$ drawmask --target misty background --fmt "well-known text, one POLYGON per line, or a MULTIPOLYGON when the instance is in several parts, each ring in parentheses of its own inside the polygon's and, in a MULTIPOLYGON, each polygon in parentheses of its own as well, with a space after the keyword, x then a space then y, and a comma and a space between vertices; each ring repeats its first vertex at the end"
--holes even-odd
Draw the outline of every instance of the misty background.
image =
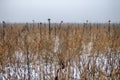
POLYGON ((0 0, 0 22, 4 20, 4 21, 9 22, 32 22, 32 20, 35 20, 35 22, 47 22, 47 19, 50 18, 52 19, 52 22, 60 22, 62 19, 65 22, 70 22, 77 23, 86 22, 84 21, 89 20, 89 22, 108 22, 106 21, 111 20, 113 22, 120 22, 120 0, 0 0))

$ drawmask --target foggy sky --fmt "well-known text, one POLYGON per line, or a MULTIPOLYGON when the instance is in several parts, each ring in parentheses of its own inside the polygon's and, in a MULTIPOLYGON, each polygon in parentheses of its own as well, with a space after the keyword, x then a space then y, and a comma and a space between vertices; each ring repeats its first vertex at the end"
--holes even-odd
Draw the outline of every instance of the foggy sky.
POLYGON ((11 22, 32 22, 32 20, 35 20, 37 22, 47 22, 47 19, 50 18, 52 19, 52 22, 60 22, 62 19, 65 22, 86 22, 84 21, 89 20, 91 22, 106 22, 110 19, 113 22, 120 22, 120 0, 0 0, 0 22, 4 20, 4 21, 11 22))

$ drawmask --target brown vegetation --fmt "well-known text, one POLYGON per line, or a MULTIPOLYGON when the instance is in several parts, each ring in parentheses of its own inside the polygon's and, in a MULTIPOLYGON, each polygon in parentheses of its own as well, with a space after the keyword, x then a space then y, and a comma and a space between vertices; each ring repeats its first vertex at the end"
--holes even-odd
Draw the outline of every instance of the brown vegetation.
POLYGON ((31 24, 25 23, 27 24, 8 24, 4 22, 3 24, 0 24, 0 73, 9 75, 7 78, 11 80, 16 79, 17 79, 17 75, 10 75, 11 71, 7 71, 7 73, 5 68, 9 66, 11 67, 15 67, 17 68, 14 74, 17 73, 17 70, 22 67, 24 69, 25 69, 27 64, 27 70, 28 72, 26 76, 25 71, 24 72, 24 76, 20 75, 20 77, 24 80, 29 79, 27 80, 32 80, 32 70, 37 70, 38 68, 36 67, 39 67, 39 79, 42 80, 73 80, 73 79, 78 80, 78 77, 74 77, 78 75, 80 80, 116 80, 120 79, 120 24, 112 24, 108 23, 104 24, 94 24, 90 23, 80 24, 65 24, 61 22, 61 24, 50 24, 34 23, 34 25, 30 23, 31 24), (47 68, 49 68, 50 72, 49 72, 47 68))

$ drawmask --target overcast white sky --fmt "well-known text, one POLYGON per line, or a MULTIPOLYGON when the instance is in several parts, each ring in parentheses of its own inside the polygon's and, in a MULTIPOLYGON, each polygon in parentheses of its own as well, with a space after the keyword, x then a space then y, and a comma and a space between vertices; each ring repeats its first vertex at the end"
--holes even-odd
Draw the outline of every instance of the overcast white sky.
POLYGON ((35 20, 37 22, 46 22, 48 18, 51 18, 52 20, 52 22, 60 22, 62 19, 65 22, 86 22, 84 21, 89 20, 91 22, 106 22, 110 19, 113 22, 120 22, 120 0, 0 0, 0 21, 2 21, 4 20, 8 22, 32 22, 30 21, 35 20))

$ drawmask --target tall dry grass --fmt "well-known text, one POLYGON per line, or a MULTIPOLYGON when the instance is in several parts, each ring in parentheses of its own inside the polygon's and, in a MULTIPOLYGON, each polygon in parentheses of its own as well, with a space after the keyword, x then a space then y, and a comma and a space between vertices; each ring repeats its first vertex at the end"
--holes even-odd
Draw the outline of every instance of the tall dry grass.
POLYGON ((35 80, 39 79, 40 80, 90 80, 119 80, 120 78, 120 24, 111 24, 113 23, 99 24, 88 23, 80 24, 72 24, 66 23, 56 24, 34 23, 34 25, 30 23, 22 24, 11 24, 3 22, 5 23, 1 24, 0 25, 0 67, 1 79, 4 78, 12 80, 14 79, 31 80, 35 79, 35 80), (35 74, 39 75, 35 77, 34 78, 35 74))

